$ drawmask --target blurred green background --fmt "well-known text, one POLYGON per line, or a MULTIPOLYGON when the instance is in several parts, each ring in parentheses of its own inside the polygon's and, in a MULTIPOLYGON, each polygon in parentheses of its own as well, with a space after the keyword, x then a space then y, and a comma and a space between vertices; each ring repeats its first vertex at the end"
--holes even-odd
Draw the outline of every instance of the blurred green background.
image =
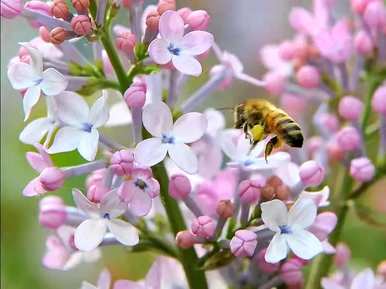
MULTIPOLYGON (((21 96, 11 88, 6 75, 6 69, 9 59, 18 53, 18 42, 31 40, 36 34, 23 18, 19 18, 11 21, 1 19, 1 198, 1 288, 12 289, 62 289, 79 288, 82 280, 94 282, 102 267, 108 267, 115 278, 142 278, 151 263, 153 254, 131 254, 122 248, 103 248, 103 257, 97 264, 83 264, 67 272, 52 271, 41 267, 41 257, 45 248, 45 236, 49 233, 40 227, 37 220, 39 199, 22 197, 21 192, 26 183, 36 175, 26 162, 24 155, 30 148, 18 142, 18 136, 23 127, 21 96)), ((291 35, 287 19, 290 8, 296 5, 311 6, 310 1, 262 0, 258 1, 244 0, 240 1, 226 0, 201 1, 178 1, 178 7, 189 6, 194 9, 207 9, 212 17, 210 31, 214 33, 216 40, 222 48, 238 55, 245 65, 245 70, 252 75, 262 75, 263 69, 258 58, 259 48, 265 44, 279 41, 291 35)), ((344 231, 344 239, 353 249, 353 266, 375 266, 381 260, 386 258, 386 232, 379 228, 371 227, 363 223, 352 214, 344 231)), ((233 105, 241 99, 265 93, 245 84, 237 82, 227 92, 217 92, 201 107, 214 106, 221 107, 233 105)), ((386 180, 383 180, 366 195, 366 201, 382 214, 386 214, 386 180)), ((83 187, 84 180, 80 177, 70 181, 60 193, 70 203, 69 189, 74 186, 83 187)), ((191 81, 183 93, 185 97, 208 78, 206 73, 199 78, 191 81)), ((75 153, 65 160, 68 165, 80 162, 79 158, 75 153)), ((345 11, 348 1, 341 1, 341 11, 345 11)), ((209 65, 214 63, 213 57, 205 62, 209 65)), ((116 131, 106 131, 107 134, 118 135, 116 131)), ((125 142, 124 134, 120 134, 120 142, 125 142)), ((36 109, 33 116, 39 115, 39 109, 36 109)))

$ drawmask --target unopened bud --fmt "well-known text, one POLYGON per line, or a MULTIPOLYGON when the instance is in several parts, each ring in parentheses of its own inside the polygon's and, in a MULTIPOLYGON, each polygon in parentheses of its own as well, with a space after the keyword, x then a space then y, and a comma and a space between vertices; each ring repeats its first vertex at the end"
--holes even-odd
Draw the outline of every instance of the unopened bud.
POLYGON ((65 175, 63 171, 58 168, 54 167, 46 167, 40 174, 39 180, 43 188, 48 191, 54 191, 62 187, 64 183, 65 177, 65 175))
POLYGON ((132 151, 128 150, 122 150, 115 152, 112 156, 110 161, 111 163, 110 168, 112 169, 115 174, 119 176, 130 175, 131 172, 133 168, 134 160, 134 155, 132 151))
POLYGON ((200 216, 194 220, 191 226, 191 229, 192 233, 199 237, 203 238, 208 239, 212 237, 215 231, 216 225, 214 220, 208 216, 200 216))
POLYGON ((351 152, 356 150, 360 148, 361 144, 361 138, 356 128, 355 128, 351 126, 349 126, 342 128, 337 134, 336 139, 339 146, 340 146, 343 151, 347 152, 351 152))
POLYGON ((361 115, 363 108, 363 104, 358 98, 351 96, 344 96, 339 103, 339 114, 345 119, 351 121, 357 121, 361 115))
POLYGON ((240 201, 245 204, 251 204, 255 203, 260 200, 261 188, 265 185, 265 181, 262 176, 258 176, 257 178, 249 180, 245 180, 240 183, 238 191, 240 197, 240 201))
POLYGON ((177 12, 181 17, 184 21, 186 25, 187 22, 186 21, 188 16, 189 16, 192 11, 191 9, 187 7, 184 7, 182 8, 178 10, 177 11, 177 12))
POLYGON ((267 249, 263 249, 258 252, 258 253, 254 258, 254 260, 256 264, 261 271, 265 273, 272 273, 278 271, 280 267, 280 263, 270 263, 266 262, 265 257, 265 256, 267 249))
POLYGON ((39 204, 39 223, 44 227, 50 229, 55 229, 59 227, 64 224, 67 217, 66 209, 65 205, 63 201, 60 197, 56 196, 49 196, 42 198, 39 204))
POLYGON ((77 15, 72 18, 71 23, 73 30, 77 35, 86 36, 84 35, 89 35, 92 31, 92 25, 90 20, 88 16, 84 15, 77 15))
POLYGON ((196 239, 194 235, 189 231, 185 230, 186 231, 181 231, 177 233, 176 238, 176 243, 178 247, 185 249, 191 248, 196 243, 196 239))
POLYGON ((50 31, 44 26, 40 26, 39 31, 39 35, 42 40, 49 43, 50 41, 50 31))
POLYGON ((64 28, 60 27, 57 27, 52 30, 51 29, 50 36, 50 42, 56 45, 63 43, 66 38, 68 34, 66 30, 64 28))
POLYGON ((89 0, 72 0, 72 4, 77 11, 78 13, 82 13, 87 12, 88 9, 90 4, 89 0))
POLYGON ((374 176, 375 172, 375 168, 373 164, 368 158, 364 157, 360 157, 352 160, 350 166, 350 173, 353 178, 359 182, 367 182, 372 180, 374 176))
POLYGON ((325 175, 325 171, 323 167, 315 161, 311 160, 304 163, 300 166, 299 171, 300 178, 302 182, 305 186, 316 186, 320 185, 323 180, 325 175))
POLYGON ((296 75, 297 82, 302 86, 306 88, 315 88, 319 86, 320 82, 320 74, 316 68, 312 66, 308 65, 304 65, 306 66, 302 66, 297 72, 296 75))
POLYGON ((273 72, 269 72, 264 75, 265 89, 271 94, 275 95, 279 95, 283 92, 285 84, 285 78, 281 75, 278 73, 273 72))
POLYGON ((219 217, 223 219, 226 219, 232 217, 234 213, 234 207, 233 203, 229 200, 220 200, 217 205, 216 211, 219 217))
POLYGON ((117 37, 116 38, 116 44, 118 49, 125 53, 130 55, 133 54, 133 50, 135 46, 136 42, 136 38, 135 34, 129 31, 124 32, 118 33, 117 37))
POLYGON ((296 258, 292 258, 284 263, 281 267, 280 272, 280 276, 283 281, 288 285, 292 285, 301 284, 303 281, 303 275, 302 270, 303 264, 300 260, 296 258))
POLYGON ((51 10, 52 15, 56 17, 57 18, 61 18, 65 20, 69 17, 70 14, 67 6, 66 2, 62 0, 55 0, 52 5, 51 10))
POLYGON ((189 180, 186 176, 177 174, 179 175, 173 175, 170 180, 169 185, 169 193, 174 199, 179 200, 185 199, 190 193, 192 189, 192 188, 191 184, 189 180))
POLYGON ((372 110, 386 117, 386 85, 382 85, 375 91, 372 100, 372 110))
POLYGON ((210 21, 210 17, 208 13, 204 10, 198 10, 191 12, 187 17, 185 23, 189 25, 190 29, 195 30, 206 30, 208 27, 210 21))
POLYGON ((175 0, 160 0, 157 7, 157 10, 160 16, 161 15, 166 11, 171 10, 176 10, 176 4, 175 0))
POLYGON ((371 38, 367 32, 363 31, 359 31, 356 35, 354 40, 354 44, 356 51, 360 54, 365 56, 371 54, 374 48, 373 42, 371 38))
POLYGON ((334 257, 334 261, 337 267, 340 268, 346 266, 351 257, 351 251, 347 245, 343 243, 339 243, 336 247, 336 252, 334 257))
POLYGON ((255 233, 251 231, 247 230, 238 230, 233 237, 230 242, 230 248, 232 253, 237 257, 250 257, 253 255, 257 245, 257 237, 255 233))

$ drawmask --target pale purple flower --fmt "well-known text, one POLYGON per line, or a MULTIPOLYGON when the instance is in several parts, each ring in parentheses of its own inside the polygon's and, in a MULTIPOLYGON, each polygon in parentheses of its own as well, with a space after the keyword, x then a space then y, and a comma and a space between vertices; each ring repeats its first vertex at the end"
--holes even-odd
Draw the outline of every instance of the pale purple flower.
POLYGON ((135 152, 135 158, 138 163, 149 167, 163 161, 168 153, 170 158, 182 169, 188 173, 197 173, 197 157, 187 143, 191 143, 200 139, 203 135, 207 127, 207 120, 203 114, 195 112, 188 113, 183 115, 173 124, 172 114, 168 106, 162 102, 148 104, 143 111, 143 124, 153 137, 140 142, 136 147, 135 152))
POLYGON ((84 221, 76 228, 74 241, 77 248, 83 251, 89 251, 93 250, 99 246, 107 232, 108 229, 116 239, 121 243, 128 246, 135 246, 139 241, 137 229, 130 224, 118 218, 120 216, 126 211, 127 207, 125 203, 121 201, 115 191, 111 191, 101 200, 100 204, 92 203, 78 190, 74 189, 73 192, 73 198, 78 208, 87 214, 89 218, 84 221))
POLYGON ((97 284, 96 286, 89 283, 85 281, 82 282, 82 285, 80 289, 110 289, 111 280, 111 276, 110 272, 106 269, 105 269, 100 273, 97 284))
POLYGON ((272 170, 284 165, 290 161, 290 155, 285 152, 277 152, 267 156, 267 161, 263 155, 267 141, 267 139, 261 141, 251 150, 251 145, 249 140, 245 138, 244 134, 239 130, 230 129, 223 132, 220 137, 221 146, 224 152, 231 160, 228 164, 230 166, 240 167, 246 170, 254 170, 258 171, 265 170, 272 170))
POLYGON ((266 261, 270 263, 276 263, 286 258, 289 249, 291 249, 295 255, 303 259, 308 260, 319 254, 323 250, 321 242, 311 233, 306 229, 314 223, 316 217, 317 207, 311 200, 304 199, 300 199, 288 210, 284 202, 276 199, 268 202, 261 203, 262 215, 262 219, 265 225, 271 230, 275 232, 275 234, 268 247, 265 257, 266 261))
POLYGON ((291 75, 293 71, 293 66, 291 62, 289 61, 283 60, 280 56, 279 50, 279 46, 275 45, 265 45, 260 51, 260 56, 263 63, 266 68, 270 70, 274 73, 283 77, 287 77, 291 75))
POLYGON ((8 68, 8 77, 13 88, 19 90, 26 90, 23 97, 23 105, 25 116, 25 121, 29 116, 32 108, 38 101, 42 91, 45 95, 50 96, 57 95, 64 91, 68 84, 68 80, 59 72, 53 68, 49 68, 43 71, 43 57, 39 51, 26 43, 24 47, 28 50, 31 57, 31 63, 29 64, 22 62, 11 62, 8 68))
POLYGON ((58 228, 55 235, 51 235, 47 237, 46 244, 46 251, 43 257, 42 262, 44 266, 50 269, 53 269, 66 271, 71 269, 83 262, 90 263, 97 261, 101 257, 101 253, 99 249, 97 249, 87 252, 78 251, 73 245, 73 240, 75 229, 72 227, 64 225, 58 228))
POLYGON ((177 12, 169 10, 162 14, 159 23, 160 38, 154 39, 149 46, 149 54, 153 61, 159 64, 166 64, 171 61, 174 67, 182 73, 197 76, 201 74, 202 70, 201 64, 199 62, 195 57, 207 51, 213 45, 213 35, 205 31, 193 31, 184 35, 184 22, 180 15, 177 12))
POLYGON ((90 110, 84 99, 75 93, 66 91, 56 98, 57 102, 57 110, 58 117, 64 124, 64 126, 60 128, 55 137, 53 144, 49 149, 49 153, 68 152, 77 149, 82 156, 89 161, 94 160, 98 149, 99 137, 98 128, 104 125, 108 119, 109 115, 107 100, 107 96, 102 96, 94 103, 90 110))
POLYGON ((346 286, 334 278, 322 278, 322 287, 325 289, 386 289, 386 283, 381 280, 377 280, 373 272, 369 267, 356 275, 349 286, 346 286))

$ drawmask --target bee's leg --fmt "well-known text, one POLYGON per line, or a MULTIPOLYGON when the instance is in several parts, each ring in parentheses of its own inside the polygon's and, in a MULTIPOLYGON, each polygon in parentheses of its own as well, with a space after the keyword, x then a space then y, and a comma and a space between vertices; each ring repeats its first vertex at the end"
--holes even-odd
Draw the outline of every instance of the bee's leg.
POLYGON ((277 147, 277 145, 279 142, 279 140, 277 136, 276 136, 272 138, 268 141, 268 142, 265 149, 265 157, 266 163, 267 161, 268 163, 267 158, 271 153, 274 147, 277 147))

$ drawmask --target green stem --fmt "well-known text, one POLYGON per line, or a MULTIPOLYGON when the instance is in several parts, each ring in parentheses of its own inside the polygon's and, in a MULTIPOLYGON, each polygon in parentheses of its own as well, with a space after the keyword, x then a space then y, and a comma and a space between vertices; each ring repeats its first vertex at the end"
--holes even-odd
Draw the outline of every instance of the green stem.
MULTIPOLYGON (((352 188, 353 182, 351 177, 346 173, 343 178, 341 189, 340 191, 341 201, 339 201, 336 209, 336 213, 338 221, 337 225, 335 229, 329 237, 329 241, 334 247, 338 243, 341 237, 342 231, 348 211, 348 208, 346 203, 346 199, 348 195, 352 188)), ((316 258, 312 263, 311 269, 308 278, 305 289, 321 289, 321 279, 326 276, 329 272, 330 268, 332 264, 332 256, 330 255, 322 254, 316 258)))
MULTIPOLYGON (((186 230, 186 227, 183 216, 179 207, 177 203, 174 199, 169 196, 168 191, 168 177, 165 169, 163 164, 159 164, 153 167, 153 174, 160 184, 161 199, 167 215, 172 231, 174 235, 181 231, 186 230)), ((191 249, 179 249, 180 258, 180 262, 182 263, 190 289, 207 289, 208 287, 204 271, 198 268, 198 258, 195 251, 192 247, 191 249)))
POLYGON ((361 128, 363 132, 365 132, 367 127, 367 124, 369 120, 371 112, 371 103, 372 97, 379 84, 381 83, 379 79, 374 77, 369 76, 368 90, 367 93, 365 100, 365 106, 363 115, 361 121, 361 128))

